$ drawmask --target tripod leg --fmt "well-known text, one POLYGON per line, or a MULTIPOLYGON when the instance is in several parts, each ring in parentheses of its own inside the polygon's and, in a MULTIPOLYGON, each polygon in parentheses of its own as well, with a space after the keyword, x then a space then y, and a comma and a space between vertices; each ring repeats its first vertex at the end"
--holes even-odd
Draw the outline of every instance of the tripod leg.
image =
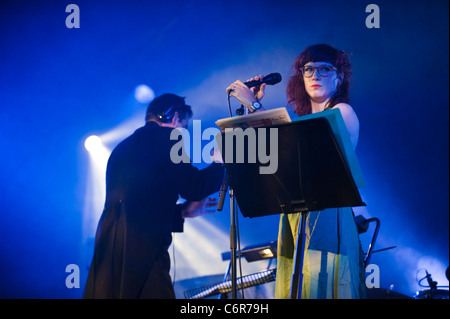
POLYGON ((307 212, 301 212, 301 221, 297 237, 297 241, 294 259, 294 269, 291 281, 290 299, 301 299, 302 292, 303 276, 303 265, 305 249, 305 241, 306 239, 305 228, 307 216, 307 212))

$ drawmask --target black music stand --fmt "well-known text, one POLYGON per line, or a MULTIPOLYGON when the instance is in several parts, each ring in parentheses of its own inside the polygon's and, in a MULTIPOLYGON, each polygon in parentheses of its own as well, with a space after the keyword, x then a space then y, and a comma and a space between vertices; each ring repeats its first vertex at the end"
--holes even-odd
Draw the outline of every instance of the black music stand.
MULTIPOLYGON (((303 281, 302 274, 305 243, 305 225, 308 212, 331 208, 344 207, 365 206, 343 154, 340 149, 329 123, 327 119, 321 117, 269 127, 255 128, 257 142, 262 128, 266 131, 266 154, 270 154, 270 134, 274 134, 271 128, 276 128, 278 136, 278 168, 274 174, 260 174, 260 166, 268 166, 260 162, 257 155, 255 163, 248 162, 248 149, 255 151, 255 146, 249 148, 248 139, 245 139, 245 151, 244 162, 238 163, 235 152, 233 152, 233 160, 229 163, 225 162, 229 185, 233 190, 240 209, 243 215, 250 218, 283 213, 301 213, 301 224, 297 238, 294 269, 291 286, 291 299, 301 298, 302 285, 303 281)), ((227 149, 220 143, 233 136, 231 132, 222 132, 218 143, 225 160, 227 149)), ((258 145, 256 145, 256 152, 258 152, 258 145)))

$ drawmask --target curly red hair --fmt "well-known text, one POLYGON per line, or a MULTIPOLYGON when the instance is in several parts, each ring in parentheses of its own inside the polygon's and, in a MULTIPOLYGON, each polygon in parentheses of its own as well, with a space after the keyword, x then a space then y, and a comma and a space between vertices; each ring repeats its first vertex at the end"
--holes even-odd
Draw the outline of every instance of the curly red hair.
POLYGON ((318 44, 307 47, 294 61, 294 73, 290 78, 287 87, 287 92, 288 106, 292 108, 296 114, 301 115, 311 114, 312 112, 310 98, 306 91, 301 68, 306 64, 310 62, 326 62, 331 64, 336 67, 338 71, 337 73, 343 76, 342 81, 337 90, 337 91, 331 98, 328 105, 330 108, 339 103, 349 103, 349 92, 350 80, 352 73, 351 65, 347 54, 343 51, 326 44, 318 44))

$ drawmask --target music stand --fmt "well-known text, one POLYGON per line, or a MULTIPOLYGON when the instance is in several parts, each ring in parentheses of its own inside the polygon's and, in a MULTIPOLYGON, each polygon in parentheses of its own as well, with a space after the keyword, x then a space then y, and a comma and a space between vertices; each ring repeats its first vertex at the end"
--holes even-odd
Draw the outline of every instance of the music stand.
MULTIPOLYGON (((254 129, 257 142, 262 134, 261 129, 265 130, 267 155, 271 150, 270 139, 271 129, 275 128, 278 135, 278 168, 274 174, 260 174, 260 167, 264 166, 256 155, 256 162, 249 162, 248 149, 255 151, 254 145, 249 148, 249 140, 245 138, 245 148, 244 161, 239 163, 234 152, 233 161, 225 162, 226 172, 229 184, 232 188, 242 214, 250 218, 283 213, 301 213, 301 224, 297 238, 297 244, 295 254, 295 262, 291 285, 291 299, 301 298, 302 285, 303 281, 302 274, 305 243, 305 225, 308 212, 331 208, 344 207, 365 206, 346 161, 327 119, 321 117, 279 125, 254 129)), ((231 132, 221 132, 221 138, 218 142, 223 158, 226 159, 227 150, 221 142, 233 137, 231 132)), ((258 154, 258 142, 255 150, 258 154)))

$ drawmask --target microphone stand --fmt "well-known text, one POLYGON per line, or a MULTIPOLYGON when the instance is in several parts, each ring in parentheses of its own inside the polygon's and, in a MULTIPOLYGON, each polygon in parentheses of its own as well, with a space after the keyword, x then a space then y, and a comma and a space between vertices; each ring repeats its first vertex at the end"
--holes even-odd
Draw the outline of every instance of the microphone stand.
MULTIPOLYGON (((220 190, 220 194, 218 206, 218 211, 222 211, 225 198, 227 190, 229 187, 230 203, 230 245, 231 257, 230 261, 231 269, 231 281, 232 287, 231 291, 232 299, 236 299, 237 293, 237 271, 236 256, 237 244, 236 221, 236 202, 233 189, 229 185, 227 173, 225 171, 225 174, 222 185, 220 190)), ((241 104, 240 108, 236 110, 236 115, 243 115, 245 112, 245 107, 241 104)))

